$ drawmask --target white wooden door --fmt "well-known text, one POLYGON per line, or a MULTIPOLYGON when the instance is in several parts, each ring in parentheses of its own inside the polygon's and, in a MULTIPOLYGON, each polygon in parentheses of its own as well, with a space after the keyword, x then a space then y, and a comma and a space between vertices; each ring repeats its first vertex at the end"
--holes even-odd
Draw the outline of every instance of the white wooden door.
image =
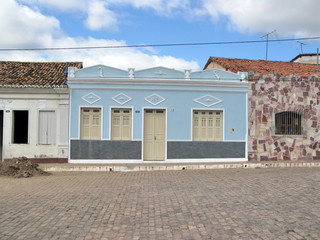
POLYGON ((38 140, 39 144, 55 144, 56 140, 56 119, 55 112, 53 111, 39 111, 39 135, 38 140))
POLYGON ((144 160, 165 160, 165 122, 165 110, 161 109, 148 109, 144 111, 144 139, 143 146, 144 160))

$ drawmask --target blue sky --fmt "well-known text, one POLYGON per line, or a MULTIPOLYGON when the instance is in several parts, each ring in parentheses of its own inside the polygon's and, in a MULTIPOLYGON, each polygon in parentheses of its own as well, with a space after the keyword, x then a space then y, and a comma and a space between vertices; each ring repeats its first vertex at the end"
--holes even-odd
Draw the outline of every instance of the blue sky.
MULTIPOLYGON (((288 38, 320 37, 319 16, 320 0, 200 0, 196 1, 190 0, 2 0, 0 11, 0 48, 33 48, 99 46, 124 46, 142 44, 155 44, 246 41, 263 40, 262 36, 275 30, 277 31, 268 37, 273 40, 288 38)), ((202 69, 210 56, 253 59, 266 59, 266 43, 255 43, 253 44, 237 44, 171 47, 104 49, 92 50, 38 51, 0 51, 0 60, 31 61, 81 61, 87 66, 102 64, 125 69, 131 66, 138 69, 162 65, 178 69, 202 69)), ((290 42, 269 42, 268 60, 289 61, 301 52, 301 45, 295 41, 290 42)), ((303 45, 303 53, 315 52, 320 42, 304 40, 303 45)))

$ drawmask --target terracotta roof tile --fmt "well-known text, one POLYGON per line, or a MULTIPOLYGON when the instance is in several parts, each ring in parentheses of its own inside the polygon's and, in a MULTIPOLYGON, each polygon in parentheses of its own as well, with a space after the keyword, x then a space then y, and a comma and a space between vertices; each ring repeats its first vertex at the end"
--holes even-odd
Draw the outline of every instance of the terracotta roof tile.
POLYGON ((66 86, 67 75, 66 71, 69 67, 73 67, 82 68, 82 62, 26 62, 4 61, 0 61, 0 86, 39 86, 43 87, 62 86, 66 86))
POLYGON ((212 62, 219 64, 227 70, 235 73, 240 72, 250 72, 254 71, 262 74, 277 73, 281 75, 286 76, 292 74, 296 74, 302 77, 307 77, 313 74, 320 75, 317 71, 317 66, 313 64, 307 64, 291 62, 275 61, 258 60, 238 59, 226 58, 214 57, 210 57, 204 69, 212 62))

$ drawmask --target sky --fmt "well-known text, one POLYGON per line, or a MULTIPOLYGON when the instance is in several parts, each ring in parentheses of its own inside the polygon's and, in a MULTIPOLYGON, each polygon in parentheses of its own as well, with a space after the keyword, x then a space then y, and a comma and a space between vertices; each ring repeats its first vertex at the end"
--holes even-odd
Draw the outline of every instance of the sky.
POLYGON ((277 61, 289 61, 300 53, 316 52, 320 45, 320 40, 299 40, 280 42, 268 42, 268 52, 266 42, 256 43, 230 44, 212 44, 208 45, 132 48, 127 46, 185 43, 203 43, 253 41, 266 40, 266 33, 269 40, 307 38, 320 37, 320 0, 173 0, 1 0, 0 11, 0 61, 82 61, 85 67, 101 64, 123 69, 132 68, 140 69, 158 66, 162 66, 181 70, 186 69, 202 69, 210 56, 219 57, 251 59, 265 59, 277 61), (74 50, 32 51, 4 51, 8 49, 96 47, 105 47, 116 46, 116 48, 109 48, 74 50))

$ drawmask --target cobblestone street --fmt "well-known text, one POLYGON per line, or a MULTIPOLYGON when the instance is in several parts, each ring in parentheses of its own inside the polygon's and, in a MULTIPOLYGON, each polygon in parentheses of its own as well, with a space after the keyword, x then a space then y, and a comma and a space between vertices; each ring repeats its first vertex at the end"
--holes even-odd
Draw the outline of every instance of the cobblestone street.
POLYGON ((73 172, 55 173, 50 176, 39 176, 27 179, 19 179, 0 177, 0 239, 140 239, 267 239, 320 239, 320 168, 273 168, 271 169, 240 169, 128 172, 73 172))

